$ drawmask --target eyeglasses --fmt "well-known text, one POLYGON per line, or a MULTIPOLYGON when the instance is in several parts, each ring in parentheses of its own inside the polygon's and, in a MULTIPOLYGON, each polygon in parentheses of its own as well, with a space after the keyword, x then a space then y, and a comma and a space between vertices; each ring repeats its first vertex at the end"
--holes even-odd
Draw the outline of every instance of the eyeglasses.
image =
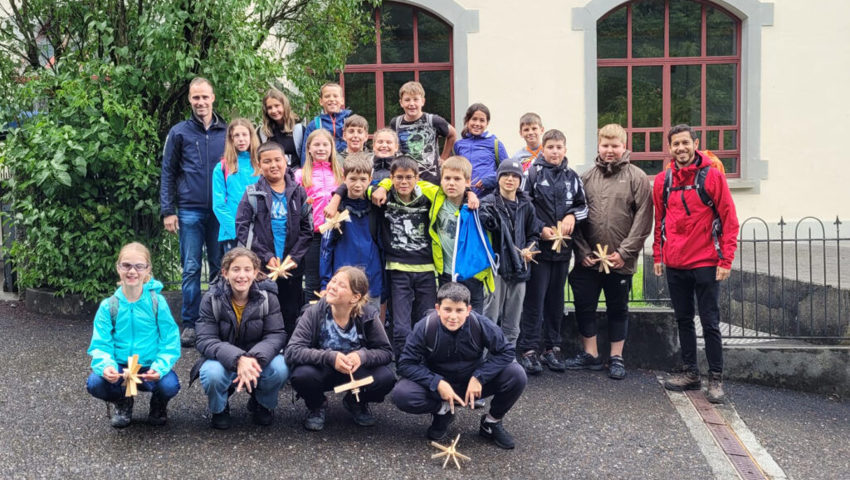
POLYGON ((413 181, 416 177, 412 175, 406 175, 404 176, 398 175, 392 177, 393 181, 405 181, 409 182, 413 181))
POLYGON ((118 264, 118 269, 123 272, 127 272, 133 269, 139 272, 147 270, 149 267, 149 265, 144 263, 134 263, 136 264, 131 263, 123 262, 118 264))

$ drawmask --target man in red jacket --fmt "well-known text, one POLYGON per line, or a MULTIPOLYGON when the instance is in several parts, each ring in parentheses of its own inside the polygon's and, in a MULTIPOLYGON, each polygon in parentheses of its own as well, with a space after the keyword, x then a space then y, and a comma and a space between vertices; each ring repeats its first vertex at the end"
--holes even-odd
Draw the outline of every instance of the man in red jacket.
POLYGON ((710 168, 711 161, 698 151, 699 141, 695 132, 690 126, 682 124, 672 127, 668 134, 669 150, 673 158, 673 168, 655 176, 653 191, 653 201, 655 206, 654 269, 655 276, 661 276, 665 265, 670 296, 678 326, 684 371, 665 380, 664 385, 669 391, 697 390, 701 388, 701 380, 696 357, 696 336, 694 322, 694 298, 696 294, 709 368, 707 399, 716 404, 725 400, 722 384, 722 342, 719 327, 719 283, 729 277, 736 247, 739 225, 733 201, 724 174, 715 168, 710 168))

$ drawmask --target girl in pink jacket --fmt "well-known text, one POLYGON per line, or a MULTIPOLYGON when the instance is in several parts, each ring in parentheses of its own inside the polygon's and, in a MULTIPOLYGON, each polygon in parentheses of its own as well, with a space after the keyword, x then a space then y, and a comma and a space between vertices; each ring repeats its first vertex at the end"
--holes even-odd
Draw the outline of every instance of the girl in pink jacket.
POLYGON ((312 132, 307 139, 305 156, 303 168, 295 173, 295 180, 304 187, 308 196, 308 202, 312 203, 313 221, 313 237, 308 251, 304 259, 305 271, 305 299, 309 302, 318 298, 315 293, 321 286, 319 268, 321 244, 321 235, 318 227, 323 224, 325 219, 323 212, 334 192, 343 181, 343 172, 341 164, 337 161, 337 153, 334 147, 335 143, 331 133, 324 129, 320 129, 312 132))

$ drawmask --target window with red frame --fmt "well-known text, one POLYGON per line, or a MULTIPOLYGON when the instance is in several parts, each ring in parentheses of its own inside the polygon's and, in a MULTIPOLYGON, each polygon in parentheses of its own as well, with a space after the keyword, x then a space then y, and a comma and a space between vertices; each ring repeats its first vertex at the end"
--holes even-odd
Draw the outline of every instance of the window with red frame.
POLYGON ((398 90, 405 83, 414 79, 422 84, 426 93, 426 102, 423 111, 440 115, 452 124, 453 117, 452 29, 448 24, 422 9, 409 5, 385 1, 374 13, 376 32, 372 40, 359 46, 349 58, 338 80, 344 89, 347 107, 368 119, 371 132, 387 125, 392 118, 403 113, 399 103, 398 90))
POLYGON ((614 9, 597 22, 597 93, 599 126, 616 122, 626 128, 632 160, 649 174, 659 173, 670 160, 666 150, 666 133, 674 124, 686 123, 695 128, 700 136, 700 149, 713 151, 722 160, 728 177, 740 177, 740 133, 741 21, 731 13, 707 1, 689 0, 634 0, 614 9))

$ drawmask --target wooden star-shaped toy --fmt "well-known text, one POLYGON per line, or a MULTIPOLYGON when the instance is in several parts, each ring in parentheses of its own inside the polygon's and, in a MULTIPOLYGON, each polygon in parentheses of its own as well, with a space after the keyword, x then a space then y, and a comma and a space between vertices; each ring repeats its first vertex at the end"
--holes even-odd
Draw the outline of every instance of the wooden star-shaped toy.
POLYGON ((128 366, 123 370, 122 375, 124 379, 125 387, 125 397, 135 397, 138 393, 137 385, 142 383, 142 381, 139 377, 139 371, 141 367, 138 361, 138 354, 134 354, 128 358, 128 366))
POLYGON ((358 403, 360 402, 359 397, 360 387, 368 385, 373 383, 375 379, 371 375, 367 377, 357 380, 354 379, 352 372, 348 372, 352 381, 334 387, 334 393, 340 393, 346 391, 350 391, 355 397, 358 403))
POLYGON ((342 222, 351 222, 349 211, 347 209, 342 211, 331 217, 327 217, 324 223, 318 227, 321 234, 323 234, 332 229, 336 229, 341 235, 343 233, 341 228, 342 222))
POLYGON ((556 226, 552 227, 555 232, 555 236, 552 238, 553 244, 551 249, 557 253, 561 253, 562 248, 566 248, 568 246, 566 241, 571 239, 571 236, 562 233, 562 221, 558 221, 556 226))
POLYGON ((607 245, 603 246, 598 243, 596 244, 597 250, 592 253, 599 259, 598 266, 598 271, 608 274, 610 273, 610 268, 613 268, 613 263, 609 258, 609 254, 607 253, 608 247, 607 245))
POLYGON ((458 470, 462 469, 458 460, 459 459, 471 461, 471 458, 460 453, 456 449, 460 436, 459 433, 452 443, 448 446, 445 446, 433 441, 429 443, 433 446, 443 451, 442 452, 431 455, 432 459, 441 457, 445 457, 443 465, 443 469, 448 465, 449 460, 453 460, 458 470))
POLYGON ((525 248, 521 249, 519 247, 515 247, 520 253, 521 256, 527 267, 529 262, 538 263, 534 257, 542 252, 538 249, 536 249, 536 242, 533 242, 525 248))
POLYGON ((279 278, 289 279, 291 275, 290 271, 298 266, 293 260, 292 260, 290 256, 287 256, 278 268, 269 268, 270 273, 269 278, 274 281, 275 281, 279 278))

